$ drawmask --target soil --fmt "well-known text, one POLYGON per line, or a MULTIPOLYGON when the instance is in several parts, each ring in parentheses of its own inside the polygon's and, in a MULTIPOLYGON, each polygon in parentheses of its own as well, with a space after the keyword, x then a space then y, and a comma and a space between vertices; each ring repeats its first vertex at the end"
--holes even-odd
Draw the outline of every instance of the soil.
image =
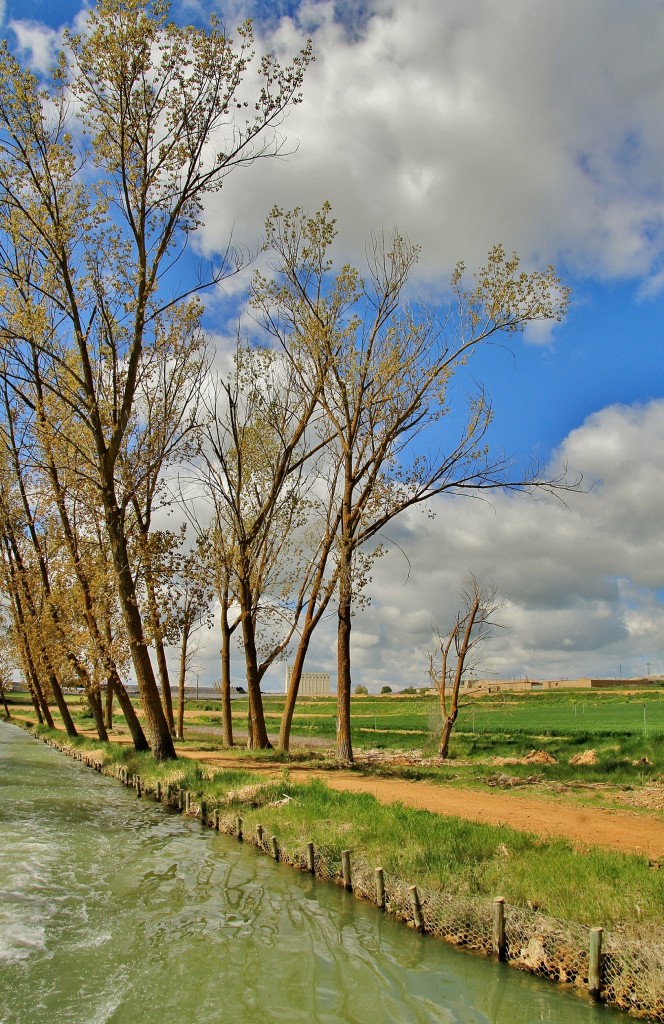
MULTIPOLYGON (((334 789, 373 794, 383 804, 398 802, 440 814, 492 825, 504 825, 548 838, 557 837, 569 840, 580 850, 595 846, 646 856, 654 869, 664 868, 664 820, 659 812, 664 811, 664 786, 645 786, 628 793, 613 793, 613 799, 643 811, 574 806, 563 786, 557 796, 550 793, 535 797, 532 786, 527 793, 508 791, 499 784, 486 791, 448 786, 425 780, 416 781, 362 774, 358 771, 313 768, 305 763, 293 761, 288 764, 289 774, 299 782, 319 777, 334 789)), ((279 778, 284 766, 245 756, 240 758, 229 752, 189 748, 179 751, 180 756, 197 759, 217 768, 243 768, 279 778)), ((411 764, 418 760, 412 754, 380 760, 411 764)), ((129 737, 116 732, 114 741, 129 741, 129 737)), ((587 784, 583 789, 595 792, 603 787, 587 784)), ((95 735, 86 729, 85 734, 95 735)))
MULTIPOLYGON (((316 769, 293 761, 288 767, 291 777, 300 781, 316 778, 324 780, 331 788, 372 794, 382 803, 398 802, 440 814, 493 825, 504 825, 544 837, 558 837, 568 839, 579 849, 598 846, 648 857, 654 869, 664 864, 664 821, 629 810, 615 810, 574 806, 564 799, 555 800, 522 795, 496 788, 486 793, 480 790, 455 788, 424 780, 415 781, 364 775, 354 771, 316 769)), ((182 755, 205 761, 216 767, 238 767, 238 759, 228 753, 189 749, 182 755)), ((280 777, 283 767, 244 757, 240 763, 243 768, 263 772, 273 777, 280 777)))

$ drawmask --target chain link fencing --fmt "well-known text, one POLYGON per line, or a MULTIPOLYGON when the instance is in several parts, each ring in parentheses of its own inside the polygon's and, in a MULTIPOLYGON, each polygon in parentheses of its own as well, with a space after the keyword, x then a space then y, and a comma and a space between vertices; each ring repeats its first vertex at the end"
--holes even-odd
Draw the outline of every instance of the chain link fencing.
POLYGON ((170 784, 162 791, 142 786, 140 778, 118 765, 105 768, 97 756, 45 740, 65 753, 136 788, 138 795, 150 793, 171 808, 201 819, 204 824, 249 843, 275 859, 352 891, 356 898, 373 902, 410 926, 459 947, 500 958, 509 965, 574 988, 587 990, 604 1002, 654 1024, 664 1024, 664 943, 647 938, 632 938, 617 930, 605 931, 550 917, 532 908, 507 905, 501 900, 420 888, 369 863, 359 852, 344 851, 340 856, 314 849, 312 842, 292 849, 281 845, 277 837, 268 835, 261 825, 247 833, 236 809, 232 814, 225 805, 211 809, 204 803, 195 804, 190 793, 170 784))

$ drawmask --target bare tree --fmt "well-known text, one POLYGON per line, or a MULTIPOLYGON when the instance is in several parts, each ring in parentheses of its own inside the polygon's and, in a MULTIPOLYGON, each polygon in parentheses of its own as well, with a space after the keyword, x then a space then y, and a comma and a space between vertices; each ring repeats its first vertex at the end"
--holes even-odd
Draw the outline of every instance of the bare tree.
POLYGON ((471 573, 462 593, 462 605, 451 628, 446 633, 436 632, 437 652, 429 654, 429 675, 438 692, 442 719, 442 728, 439 746, 439 758, 448 758, 450 737, 460 709, 465 704, 459 699, 464 674, 467 670, 476 669, 478 649, 488 641, 499 626, 494 620, 494 615, 502 604, 497 595, 495 584, 480 582, 471 573))

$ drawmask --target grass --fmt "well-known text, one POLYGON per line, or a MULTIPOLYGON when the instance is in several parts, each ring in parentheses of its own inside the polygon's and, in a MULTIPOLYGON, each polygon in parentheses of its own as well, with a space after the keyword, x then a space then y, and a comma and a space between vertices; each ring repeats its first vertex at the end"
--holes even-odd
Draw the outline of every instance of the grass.
MULTIPOLYGON (((452 736, 449 763, 441 766, 378 765, 370 770, 412 778, 427 778, 460 785, 485 785, 488 776, 502 770, 514 778, 536 776, 546 783, 612 783, 618 786, 639 786, 664 777, 664 690, 656 688, 634 693, 583 690, 493 694, 474 700, 462 709, 452 736), (548 751, 557 761, 551 765, 512 765, 501 768, 491 766, 494 758, 522 758, 532 749, 548 751), (575 754, 594 748, 598 761, 596 765, 574 766, 568 763, 575 754), (645 756, 651 764, 639 764, 645 756)), ((353 738, 357 754, 367 750, 421 752, 426 759, 436 756, 440 717, 436 696, 370 695, 352 698, 353 738)), ((334 697, 303 697, 297 704, 293 727, 294 737, 326 741, 332 747, 335 739, 336 705, 334 697)), ((189 702, 187 724, 213 728, 209 735, 189 732, 185 745, 212 750, 221 749, 219 701, 189 702)), ((289 756, 269 750, 260 755, 266 760, 286 763, 296 760, 325 760, 325 750, 314 748, 306 750, 293 744, 289 756)), ((284 700, 283 695, 264 694, 264 704, 270 735, 276 735, 284 700)), ((71 698, 75 723, 87 729, 92 726, 91 716, 77 698, 71 698)), ((237 730, 246 729, 247 699, 233 700, 233 714, 237 730)), ((10 694, 10 699, 29 704, 28 694, 10 694)), ((241 760, 244 748, 237 747, 237 755, 241 760)), ((116 715, 115 722, 120 726, 123 717, 116 715)))
MULTIPOLYGON (((187 759, 157 764, 149 754, 137 754, 128 746, 78 738, 71 745, 97 752, 108 766, 119 763, 141 776, 145 787, 153 789, 157 780, 189 790, 195 802, 205 799, 209 810, 216 806, 232 809, 243 817, 245 833, 250 834, 260 822, 268 834, 276 835, 282 847, 294 851, 313 840, 319 854, 337 862, 344 848, 410 883, 467 896, 504 897, 510 904, 535 907, 553 917, 650 935, 662 934, 661 909, 664 904, 664 871, 653 870, 645 858, 591 848, 582 855, 564 840, 546 840, 502 826, 479 825, 396 804, 382 805, 369 795, 333 791, 318 779, 304 784, 293 782, 286 767, 279 778, 268 782, 263 775, 241 768, 216 770, 203 762, 187 759), (236 793, 251 786, 251 800, 241 800, 236 793)), ((37 727, 38 734, 50 733, 43 727, 37 727)), ((60 731, 54 734, 61 743, 63 737, 60 731)))
POLYGON ((546 840, 502 826, 478 825, 398 805, 381 805, 371 795, 334 792, 317 780, 304 785, 279 784, 274 792, 292 797, 289 803, 278 807, 265 806, 242 810, 246 830, 260 822, 287 847, 296 848, 311 840, 322 854, 337 859, 347 847, 399 877, 422 886, 467 895, 494 897, 501 894, 511 904, 536 906, 549 915, 590 925, 614 927, 636 922, 661 927, 661 909, 664 899, 664 872, 652 870, 645 858, 593 849, 582 857, 564 840, 546 840))

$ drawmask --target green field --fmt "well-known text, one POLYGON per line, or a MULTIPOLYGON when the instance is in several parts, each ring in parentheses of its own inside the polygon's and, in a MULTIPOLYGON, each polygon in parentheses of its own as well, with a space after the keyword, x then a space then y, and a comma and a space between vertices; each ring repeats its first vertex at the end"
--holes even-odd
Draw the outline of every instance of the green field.
MULTIPOLYGON (((582 775, 588 781, 612 781, 629 784, 664 773, 664 690, 660 688, 633 693, 614 691, 576 691, 496 694, 472 700, 461 709, 450 747, 450 766, 465 763, 460 770, 466 780, 474 767, 485 772, 494 757, 522 758, 534 749, 544 750, 556 758, 556 765, 538 765, 536 771, 549 779, 567 780, 579 775, 579 769, 569 765, 570 757, 589 749, 597 750, 597 765, 583 766, 582 775), (646 757, 651 764, 632 764, 646 757)), ((424 757, 435 757, 440 729, 440 713, 436 696, 366 696, 352 698, 353 743, 357 754, 369 749, 421 752, 424 757)), ((334 742, 336 707, 334 698, 304 698, 297 704, 292 736, 334 742)), ((264 703, 270 735, 276 738, 284 696, 264 695, 264 703)), ((198 712, 188 723, 219 727, 218 703, 210 702, 205 708, 193 701, 189 708, 198 712)), ((246 723, 247 700, 233 701, 235 729, 241 730, 246 723)), ((516 776, 533 774, 533 767, 516 765, 508 770, 516 776)), ((421 774, 419 767, 401 774, 421 774)))
MULTIPOLYGON (((624 734, 647 736, 664 733, 664 690, 659 689, 627 694, 614 691, 575 691, 520 694, 503 693, 472 700, 460 710, 455 731, 460 734, 475 735, 518 734, 547 737, 586 733, 601 735, 624 734)), ((435 734, 440 718, 437 698, 433 696, 404 697, 391 695, 354 697, 352 705, 354 731, 359 742, 366 743, 363 734, 376 733, 390 734, 396 745, 408 734, 415 734, 419 743, 435 734)), ((333 698, 304 697, 296 707, 293 729, 294 735, 335 736, 336 705, 333 698)), ((284 697, 264 695, 264 707, 270 721, 276 725, 284 704, 284 697)), ((235 700, 233 704, 234 718, 241 722, 248 712, 247 700, 235 700)), ((216 710, 219 704, 211 702, 205 707, 216 710)), ((202 709, 200 719, 211 722, 202 709)), ((201 707, 192 702, 189 708, 201 707)))
MULTIPOLYGON (((568 763, 574 755, 593 748, 597 754, 597 764, 582 767, 585 781, 610 781, 629 784, 664 776, 664 687, 636 692, 574 690, 527 693, 503 692, 469 700, 460 712, 450 746, 450 768, 459 767, 460 779, 470 782, 473 775, 483 776, 495 757, 522 758, 532 750, 544 750, 556 759, 556 764, 537 766, 537 773, 552 780, 567 780, 579 776, 579 769, 568 763)), ((352 698, 353 745, 358 755, 367 750, 417 752, 426 758, 436 757, 441 722, 437 696, 370 695, 352 698)), ((302 697, 296 706, 292 736, 333 746, 336 732, 336 703, 333 697, 302 697)), ((220 745, 220 703, 189 701, 186 733, 190 744, 220 745), (200 727, 211 729, 209 736, 202 737, 200 727)), ((285 696, 264 694, 264 707, 270 736, 276 741, 285 696)), ((233 719, 241 750, 248 709, 247 698, 233 700, 233 719)), ((77 697, 74 717, 83 726, 91 727, 91 715, 77 697)), ((526 764, 509 767, 514 776, 528 776, 534 770, 526 764)), ((302 747, 292 744, 291 755, 297 756, 302 747)), ((408 768, 400 774, 420 773, 419 768, 408 768)), ((117 713, 115 721, 119 727, 123 719, 117 713)), ((317 745, 313 752, 323 754, 317 745)))

